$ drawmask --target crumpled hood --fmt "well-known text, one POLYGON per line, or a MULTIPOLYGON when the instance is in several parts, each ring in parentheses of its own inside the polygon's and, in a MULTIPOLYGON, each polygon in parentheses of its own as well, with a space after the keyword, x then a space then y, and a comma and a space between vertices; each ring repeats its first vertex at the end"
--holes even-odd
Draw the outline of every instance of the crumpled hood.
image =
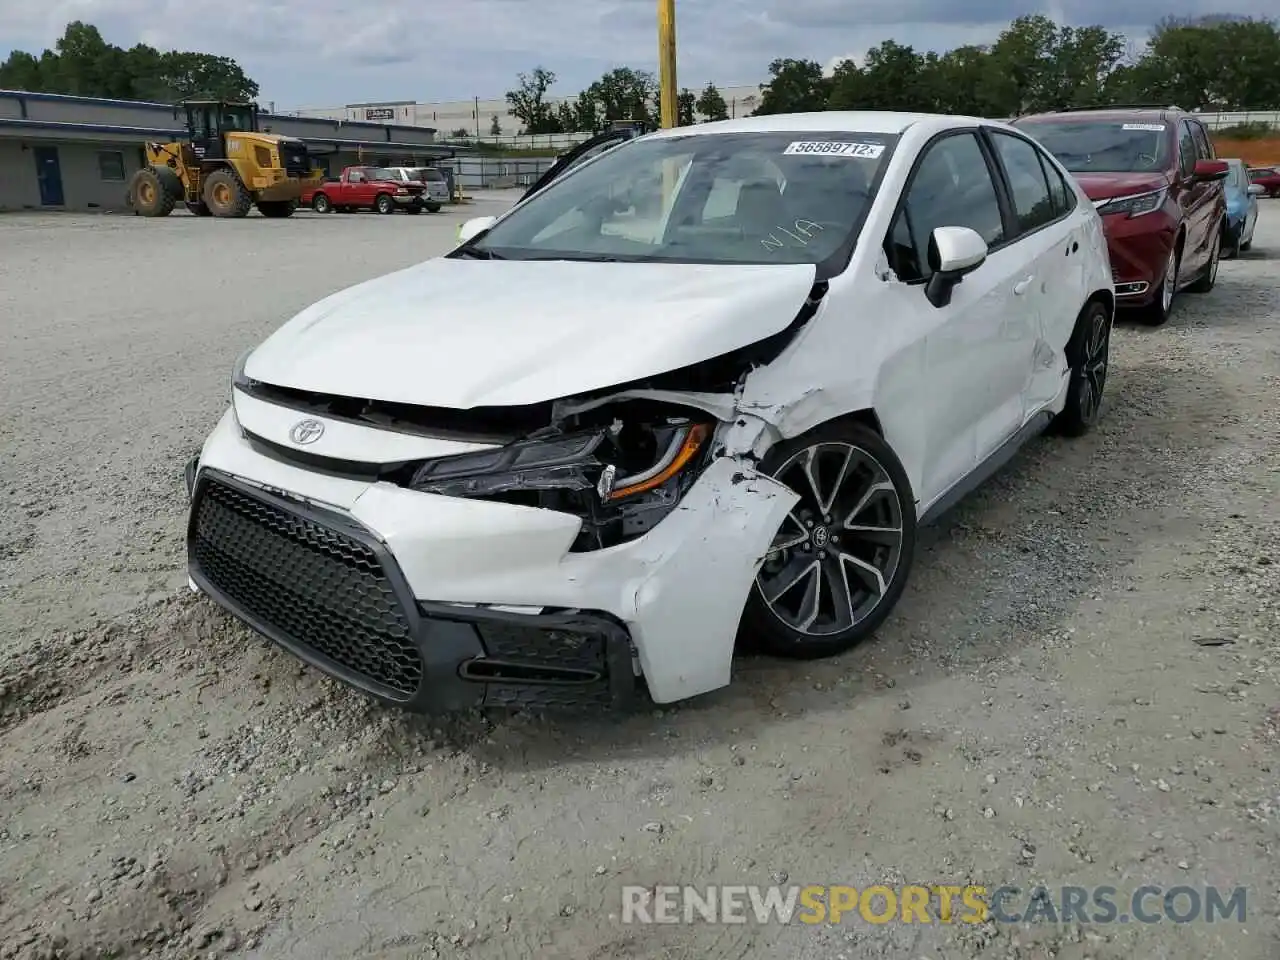
POLYGON ((247 357, 244 372, 251 379, 320 393, 449 408, 530 404, 624 383, 702 361, 758 341, 787 328, 801 308, 816 278, 813 265, 726 265, 463 260, 439 258, 348 288, 307 308, 276 331, 247 357))

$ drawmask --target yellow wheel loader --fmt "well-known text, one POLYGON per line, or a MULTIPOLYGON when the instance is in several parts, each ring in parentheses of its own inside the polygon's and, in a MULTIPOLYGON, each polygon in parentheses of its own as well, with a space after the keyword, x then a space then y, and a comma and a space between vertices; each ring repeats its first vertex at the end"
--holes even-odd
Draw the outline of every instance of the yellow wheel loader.
POLYGON ((259 132, 259 114, 256 104, 221 101, 185 101, 187 139, 169 143, 146 143, 145 150, 147 165, 132 176, 128 188, 129 203, 138 214, 149 217, 166 217, 180 201, 196 216, 243 217, 255 206, 265 217, 287 217, 294 213, 303 190, 323 182, 323 170, 313 169, 305 144, 297 139, 259 132))

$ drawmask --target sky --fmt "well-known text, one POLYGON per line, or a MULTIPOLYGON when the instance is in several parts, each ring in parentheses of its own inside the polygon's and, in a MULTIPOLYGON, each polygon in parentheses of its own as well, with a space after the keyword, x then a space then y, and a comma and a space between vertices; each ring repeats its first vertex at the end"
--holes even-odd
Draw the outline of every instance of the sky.
MULTIPOLYGON (((194 16, 191 0, 0 0, 0 59, 12 48, 40 51, 54 43, 67 22, 77 19, 97 25, 108 41, 126 47, 142 41, 161 49, 186 49, 232 57, 261 85, 260 100, 282 110, 380 100, 438 101, 499 98, 515 85, 516 74, 541 65, 558 75, 553 94, 572 95, 617 65, 656 70, 656 0, 245 0, 230 5, 231 16, 194 16)), ((1274 15, 1276 0, 1046 0, 1040 8, 1009 0, 677 0, 678 83, 698 90, 709 81, 723 86, 755 84, 766 79, 768 62, 777 57, 808 58, 827 65, 846 57, 857 58, 885 38, 939 52, 962 44, 991 42, 1016 15, 1041 12, 1069 25, 1099 24, 1125 33, 1140 48, 1151 25, 1166 16, 1229 13, 1258 16, 1274 15)))

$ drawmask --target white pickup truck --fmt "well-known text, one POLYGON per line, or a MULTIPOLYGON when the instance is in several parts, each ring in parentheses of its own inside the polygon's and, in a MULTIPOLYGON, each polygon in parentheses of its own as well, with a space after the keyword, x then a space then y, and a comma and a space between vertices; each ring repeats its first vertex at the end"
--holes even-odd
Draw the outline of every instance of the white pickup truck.
POLYGON ((448 182, 444 176, 439 170, 429 167, 387 167, 396 179, 405 182, 419 182, 425 185, 425 194, 430 200, 435 202, 435 207, 428 206, 429 212, 437 212, 439 206, 450 201, 448 182))

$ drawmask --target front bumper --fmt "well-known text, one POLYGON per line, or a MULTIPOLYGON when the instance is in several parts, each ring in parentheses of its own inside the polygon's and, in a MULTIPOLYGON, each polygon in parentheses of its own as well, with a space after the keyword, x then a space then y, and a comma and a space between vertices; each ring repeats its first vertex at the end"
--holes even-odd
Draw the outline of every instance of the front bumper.
POLYGON ((711 463, 672 512, 643 536, 612 548, 584 553, 569 552, 581 522, 572 515, 534 508, 440 496, 308 470, 265 452, 244 436, 229 411, 206 443, 197 467, 189 470, 192 501, 188 530, 188 576, 202 591, 258 631, 316 667, 384 701, 423 713, 477 706, 623 704, 633 695, 639 674, 657 703, 681 700, 728 684, 737 626, 759 562, 796 497, 791 491, 730 457, 711 463))
POLYGON ((1107 239, 1118 304, 1124 306, 1140 306, 1152 302, 1157 295, 1160 283, 1177 235, 1177 222, 1163 210, 1131 219, 1120 215, 1104 216, 1104 227, 1107 239))

